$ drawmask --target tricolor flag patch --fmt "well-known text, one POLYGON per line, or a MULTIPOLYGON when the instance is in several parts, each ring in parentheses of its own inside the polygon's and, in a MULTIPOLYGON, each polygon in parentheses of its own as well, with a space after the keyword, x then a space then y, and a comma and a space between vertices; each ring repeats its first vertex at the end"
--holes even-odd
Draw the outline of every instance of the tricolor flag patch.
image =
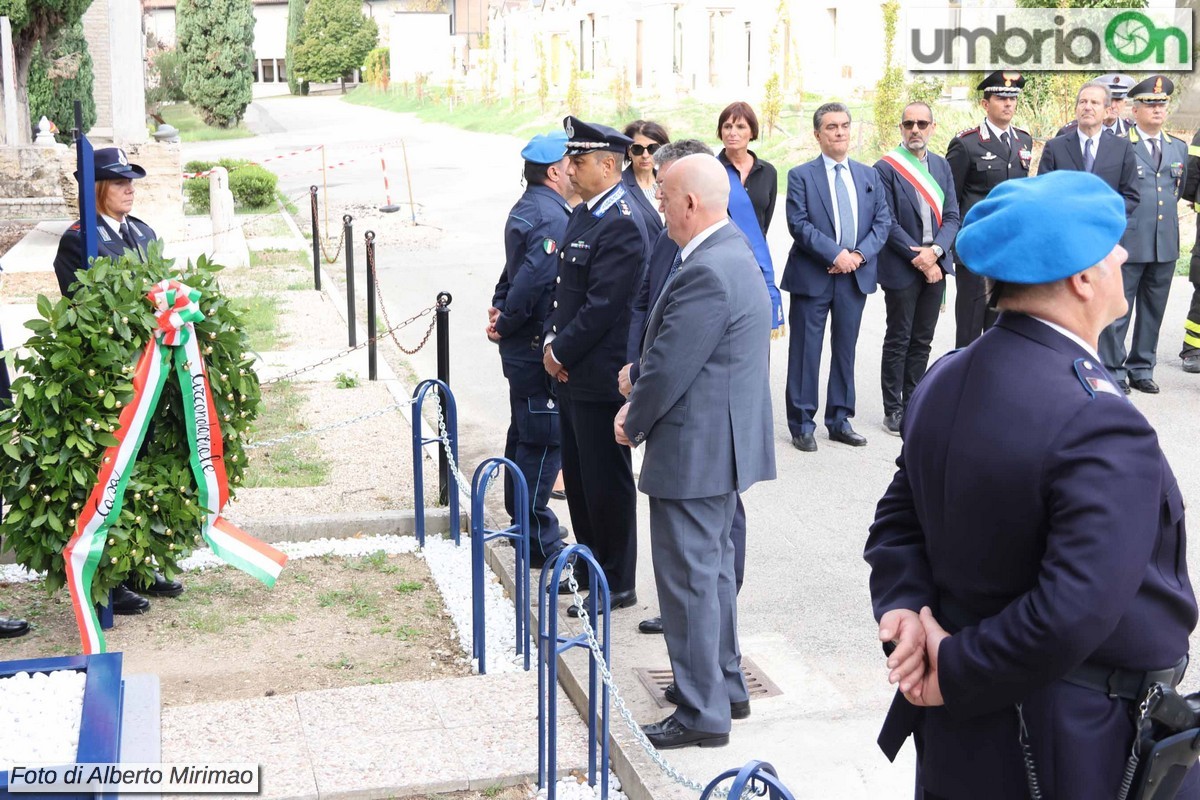
POLYGON ((546 254, 553 254, 558 250, 557 244, 554 239, 548 238, 543 239, 543 249, 546 254))
POLYGON ((1111 382, 1104 378, 1094 377, 1089 376, 1085 380, 1094 392, 1100 392, 1120 396, 1120 392, 1111 382))

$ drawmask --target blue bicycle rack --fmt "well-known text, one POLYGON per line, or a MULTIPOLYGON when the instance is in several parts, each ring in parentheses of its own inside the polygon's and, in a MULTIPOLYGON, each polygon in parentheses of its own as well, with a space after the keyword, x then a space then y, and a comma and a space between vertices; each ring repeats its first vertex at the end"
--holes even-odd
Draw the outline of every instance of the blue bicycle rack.
POLYGON ((529 492, 524 476, 514 463, 506 458, 494 457, 486 460, 477 467, 472 480, 471 539, 473 620, 472 656, 478 659, 479 674, 486 674, 486 640, 484 602, 485 542, 500 538, 511 539, 516 553, 515 578, 516 655, 524 654, 524 670, 530 670, 530 639, 529 562, 530 558, 529 525, 529 492), (484 528, 484 509, 486 489, 503 466, 514 486, 513 500, 517 515, 516 523, 506 528, 495 530, 484 528))
POLYGON ((709 783, 700 796, 700 800, 708 800, 720 784, 728 778, 733 777, 733 782, 728 793, 728 800, 738 800, 748 792, 751 797, 769 796, 769 800, 794 800, 792 793, 781 783, 772 764, 757 760, 752 760, 739 769, 730 769, 720 774, 709 783))
MULTIPOLYGON (((422 446, 437 441, 442 448, 440 431, 436 431, 434 437, 426 438, 421 436, 422 405, 426 395, 431 389, 435 389, 442 404, 447 436, 455 465, 459 460, 456 404, 452 393, 444 382, 434 379, 428 379, 418 384, 413 393, 412 423, 415 532, 418 545, 423 547, 425 542, 425 515, 422 446)), ((449 526, 452 539, 456 546, 460 544, 460 515, 458 486, 452 485, 449 493, 449 526)))
POLYGON ((560 636, 558 632, 558 586, 565 566, 572 561, 577 574, 580 567, 586 566, 591 590, 585 602, 585 608, 606 664, 610 664, 610 593, 606 576, 586 545, 573 544, 563 549, 542 571, 539 588, 539 633, 538 637, 539 683, 538 711, 539 729, 539 759, 538 788, 548 788, 548 800, 556 800, 557 764, 557 710, 558 656, 576 646, 589 651, 588 762, 588 784, 595 787, 597 776, 597 752, 599 748, 600 798, 604 800, 608 798, 609 750, 609 688, 603 681, 585 631, 573 636, 560 636))

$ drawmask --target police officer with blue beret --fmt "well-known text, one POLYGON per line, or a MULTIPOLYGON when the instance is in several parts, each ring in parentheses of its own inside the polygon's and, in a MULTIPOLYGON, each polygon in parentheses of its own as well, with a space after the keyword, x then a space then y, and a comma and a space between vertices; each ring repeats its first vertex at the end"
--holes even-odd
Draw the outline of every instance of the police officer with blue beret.
MULTIPOLYGON (((546 372, 560 384, 563 477, 575 540, 589 547, 606 574, 612 609, 636 605, 636 495, 629 448, 615 443, 612 422, 625 401, 618 388, 618 375, 625 361, 633 296, 640 286, 648 236, 622 181, 623 156, 633 141, 611 127, 587 123, 569 115, 564 121, 571 182, 583 201, 572 212, 559 256, 559 266, 551 312, 546 326, 543 362, 546 372)), ((579 610, 572 605, 567 613, 575 617, 579 610)))
MULTIPOLYGON (((1035 782, 1040 796, 1057 800, 1116 798, 1135 738, 1134 713, 1152 683, 1177 684, 1184 670, 1198 610, 1186 567, 1183 497, 1152 426, 1121 392, 1096 353, 1100 331, 1127 310, 1121 271, 1126 220, 1123 199, 1097 176, 1081 171, 1059 171, 1030 179, 1003 183, 968 213, 958 239, 959 252, 988 282, 1000 315, 996 325, 970 346, 941 358, 918 385, 903 420, 898 470, 877 508, 866 548, 873 606, 897 694, 878 742, 891 759, 911 732, 917 734, 918 798, 992 800, 1028 797, 1035 782)), ((1200 798, 1196 770, 1191 770, 1178 797, 1200 798)))
MULTIPOLYGON (((523 149, 525 191, 508 214, 504 235, 506 264, 494 291, 486 333, 499 347, 504 374, 509 383, 511 420, 506 439, 505 457, 513 461, 522 472, 530 494, 531 566, 540 568, 563 548, 564 531, 547 503, 561 464, 559 412, 555 387, 542 366, 542 337, 557 273, 558 257, 571 208, 566 201, 570 193, 564 132, 535 135, 523 149)), ((515 521, 517 515, 511 482, 505 481, 506 510, 515 521)))

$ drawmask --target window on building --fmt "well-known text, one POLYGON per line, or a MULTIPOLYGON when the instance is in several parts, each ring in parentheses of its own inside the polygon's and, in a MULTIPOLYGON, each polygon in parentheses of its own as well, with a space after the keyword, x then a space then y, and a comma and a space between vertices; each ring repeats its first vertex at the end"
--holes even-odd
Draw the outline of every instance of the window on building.
POLYGON ((287 82, 286 59, 276 59, 278 80, 281 82, 287 82))
POLYGON ((259 60, 254 60, 252 66, 252 74, 253 82, 256 83, 260 82, 260 77, 259 60))
POLYGON ((262 83, 275 83, 275 63, 274 59, 263 59, 261 62, 261 67, 262 83))

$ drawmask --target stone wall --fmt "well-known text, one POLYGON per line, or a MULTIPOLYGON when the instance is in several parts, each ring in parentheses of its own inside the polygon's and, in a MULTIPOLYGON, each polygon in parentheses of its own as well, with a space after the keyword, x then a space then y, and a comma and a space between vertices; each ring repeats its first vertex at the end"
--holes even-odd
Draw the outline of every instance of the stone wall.
POLYGON ((83 16, 84 33, 93 62, 94 80, 93 95, 97 116, 94 128, 88 134, 111 135, 113 124, 112 71, 112 57, 109 32, 109 0, 94 0, 83 16))

